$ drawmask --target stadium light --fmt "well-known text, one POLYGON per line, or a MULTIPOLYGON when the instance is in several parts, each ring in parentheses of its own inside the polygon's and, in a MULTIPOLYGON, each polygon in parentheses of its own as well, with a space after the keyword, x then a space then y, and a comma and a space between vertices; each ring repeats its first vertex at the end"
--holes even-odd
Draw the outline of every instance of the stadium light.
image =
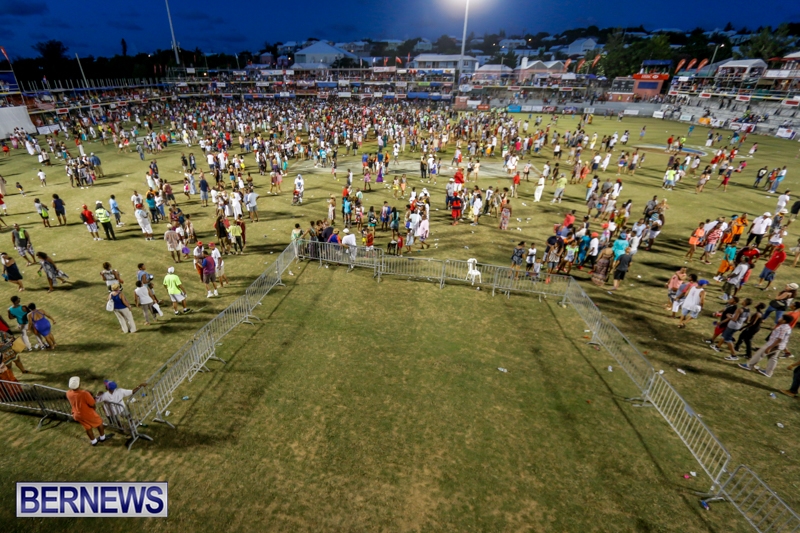
POLYGON ((458 65, 455 82, 456 86, 460 85, 460 77, 463 71, 464 63, 465 46, 466 42, 467 30, 469 7, 469 0, 466 0, 465 5, 465 13, 462 37, 461 55, 457 64, 458 65))
POLYGON ((175 38, 174 30, 168 0, 165 0, 166 7, 167 11, 169 24, 171 33, 173 50, 174 50, 176 62, 177 65, 180 66, 180 58, 179 58, 177 42, 175 38))
POLYGON ((713 65, 717 54, 718 49, 725 46, 725 45, 726 44, 722 43, 718 45, 717 45, 712 56, 711 65, 713 65))

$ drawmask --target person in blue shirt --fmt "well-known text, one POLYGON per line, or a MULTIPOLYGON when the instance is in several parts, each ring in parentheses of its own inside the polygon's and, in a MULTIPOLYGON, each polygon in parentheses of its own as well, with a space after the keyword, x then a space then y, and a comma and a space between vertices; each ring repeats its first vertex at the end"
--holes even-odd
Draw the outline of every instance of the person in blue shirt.
POLYGON ((89 161, 93 166, 96 172, 97 177, 100 178, 105 177, 101 164, 101 160, 94 153, 90 153, 89 161))
POLYGON ((622 233, 619 238, 613 243, 614 261, 616 261, 624 254, 626 249, 629 245, 626 234, 622 233))
POLYGON ((118 203, 115 198, 115 195, 111 195, 109 202, 110 211, 114 215, 117 227, 121 227, 125 224, 121 222, 121 217, 122 213, 119 207, 118 203))
POLYGON ((59 226, 66 225, 65 203, 56 193, 51 196, 53 197, 52 206, 56 215, 58 220, 59 226))

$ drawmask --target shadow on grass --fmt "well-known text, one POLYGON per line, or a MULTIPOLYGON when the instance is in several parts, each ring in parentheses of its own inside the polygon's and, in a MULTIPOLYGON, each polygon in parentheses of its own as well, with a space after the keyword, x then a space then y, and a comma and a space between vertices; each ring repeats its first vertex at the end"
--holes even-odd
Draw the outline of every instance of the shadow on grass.
MULTIPOLYGON (((661 462, 652 451, 646 439, 640 432, 630 415, 629 409, 631 405, 628 399, 616 393, 607 380, 605 374, 599 371, 595 362, 586 356, 585 346, 579 346, 573 338, 567 332, 559 319, 555 314, 552 305, 547 305, 548 309, 559 329, 563 338, 572 345, 575 350, 592 370, 597 378, 605 387, 609 393, 620 416, 624 418, 626 422, 635 435, 641 447, 649 457, 664 485, 682 492, 681 496, 689 512, 697 519, 705 524, 710 532, 718 531, 711 524, 706 521, 704 514, 700 512, 701 507, 697 503, 697 498, 694 494, 696 487, 690 487, 676 481, 663 470, 661 462)), ((637 531, 652 531, 650 524, 640 518, 637 531)), ((665 429, 669 428, 665 424, 665 429)))

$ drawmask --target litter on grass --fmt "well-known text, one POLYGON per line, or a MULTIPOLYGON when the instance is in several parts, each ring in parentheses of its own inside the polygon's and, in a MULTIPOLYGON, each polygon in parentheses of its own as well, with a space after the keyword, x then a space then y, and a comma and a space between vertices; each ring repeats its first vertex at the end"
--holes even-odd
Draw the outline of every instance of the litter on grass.
POLYGON ((508 370, 507 369, 502 367, 498 367, 498 369, 499 371, 504 373, 508 373, 508 370))
POLYGON ((687 374, 685 370, 678 368, 677 371, 678 372, 681 374, 685 375, 687 374))

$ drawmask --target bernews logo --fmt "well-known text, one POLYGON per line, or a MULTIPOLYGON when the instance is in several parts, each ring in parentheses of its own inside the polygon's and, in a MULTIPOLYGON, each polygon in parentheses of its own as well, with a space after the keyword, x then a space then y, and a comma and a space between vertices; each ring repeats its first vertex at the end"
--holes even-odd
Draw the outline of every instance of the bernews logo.
POLYGON ((168 517, 168 490, 166 482, 73 483, 66 482, 18 482, 16 486, 17 518, 36 517, 168 517))

